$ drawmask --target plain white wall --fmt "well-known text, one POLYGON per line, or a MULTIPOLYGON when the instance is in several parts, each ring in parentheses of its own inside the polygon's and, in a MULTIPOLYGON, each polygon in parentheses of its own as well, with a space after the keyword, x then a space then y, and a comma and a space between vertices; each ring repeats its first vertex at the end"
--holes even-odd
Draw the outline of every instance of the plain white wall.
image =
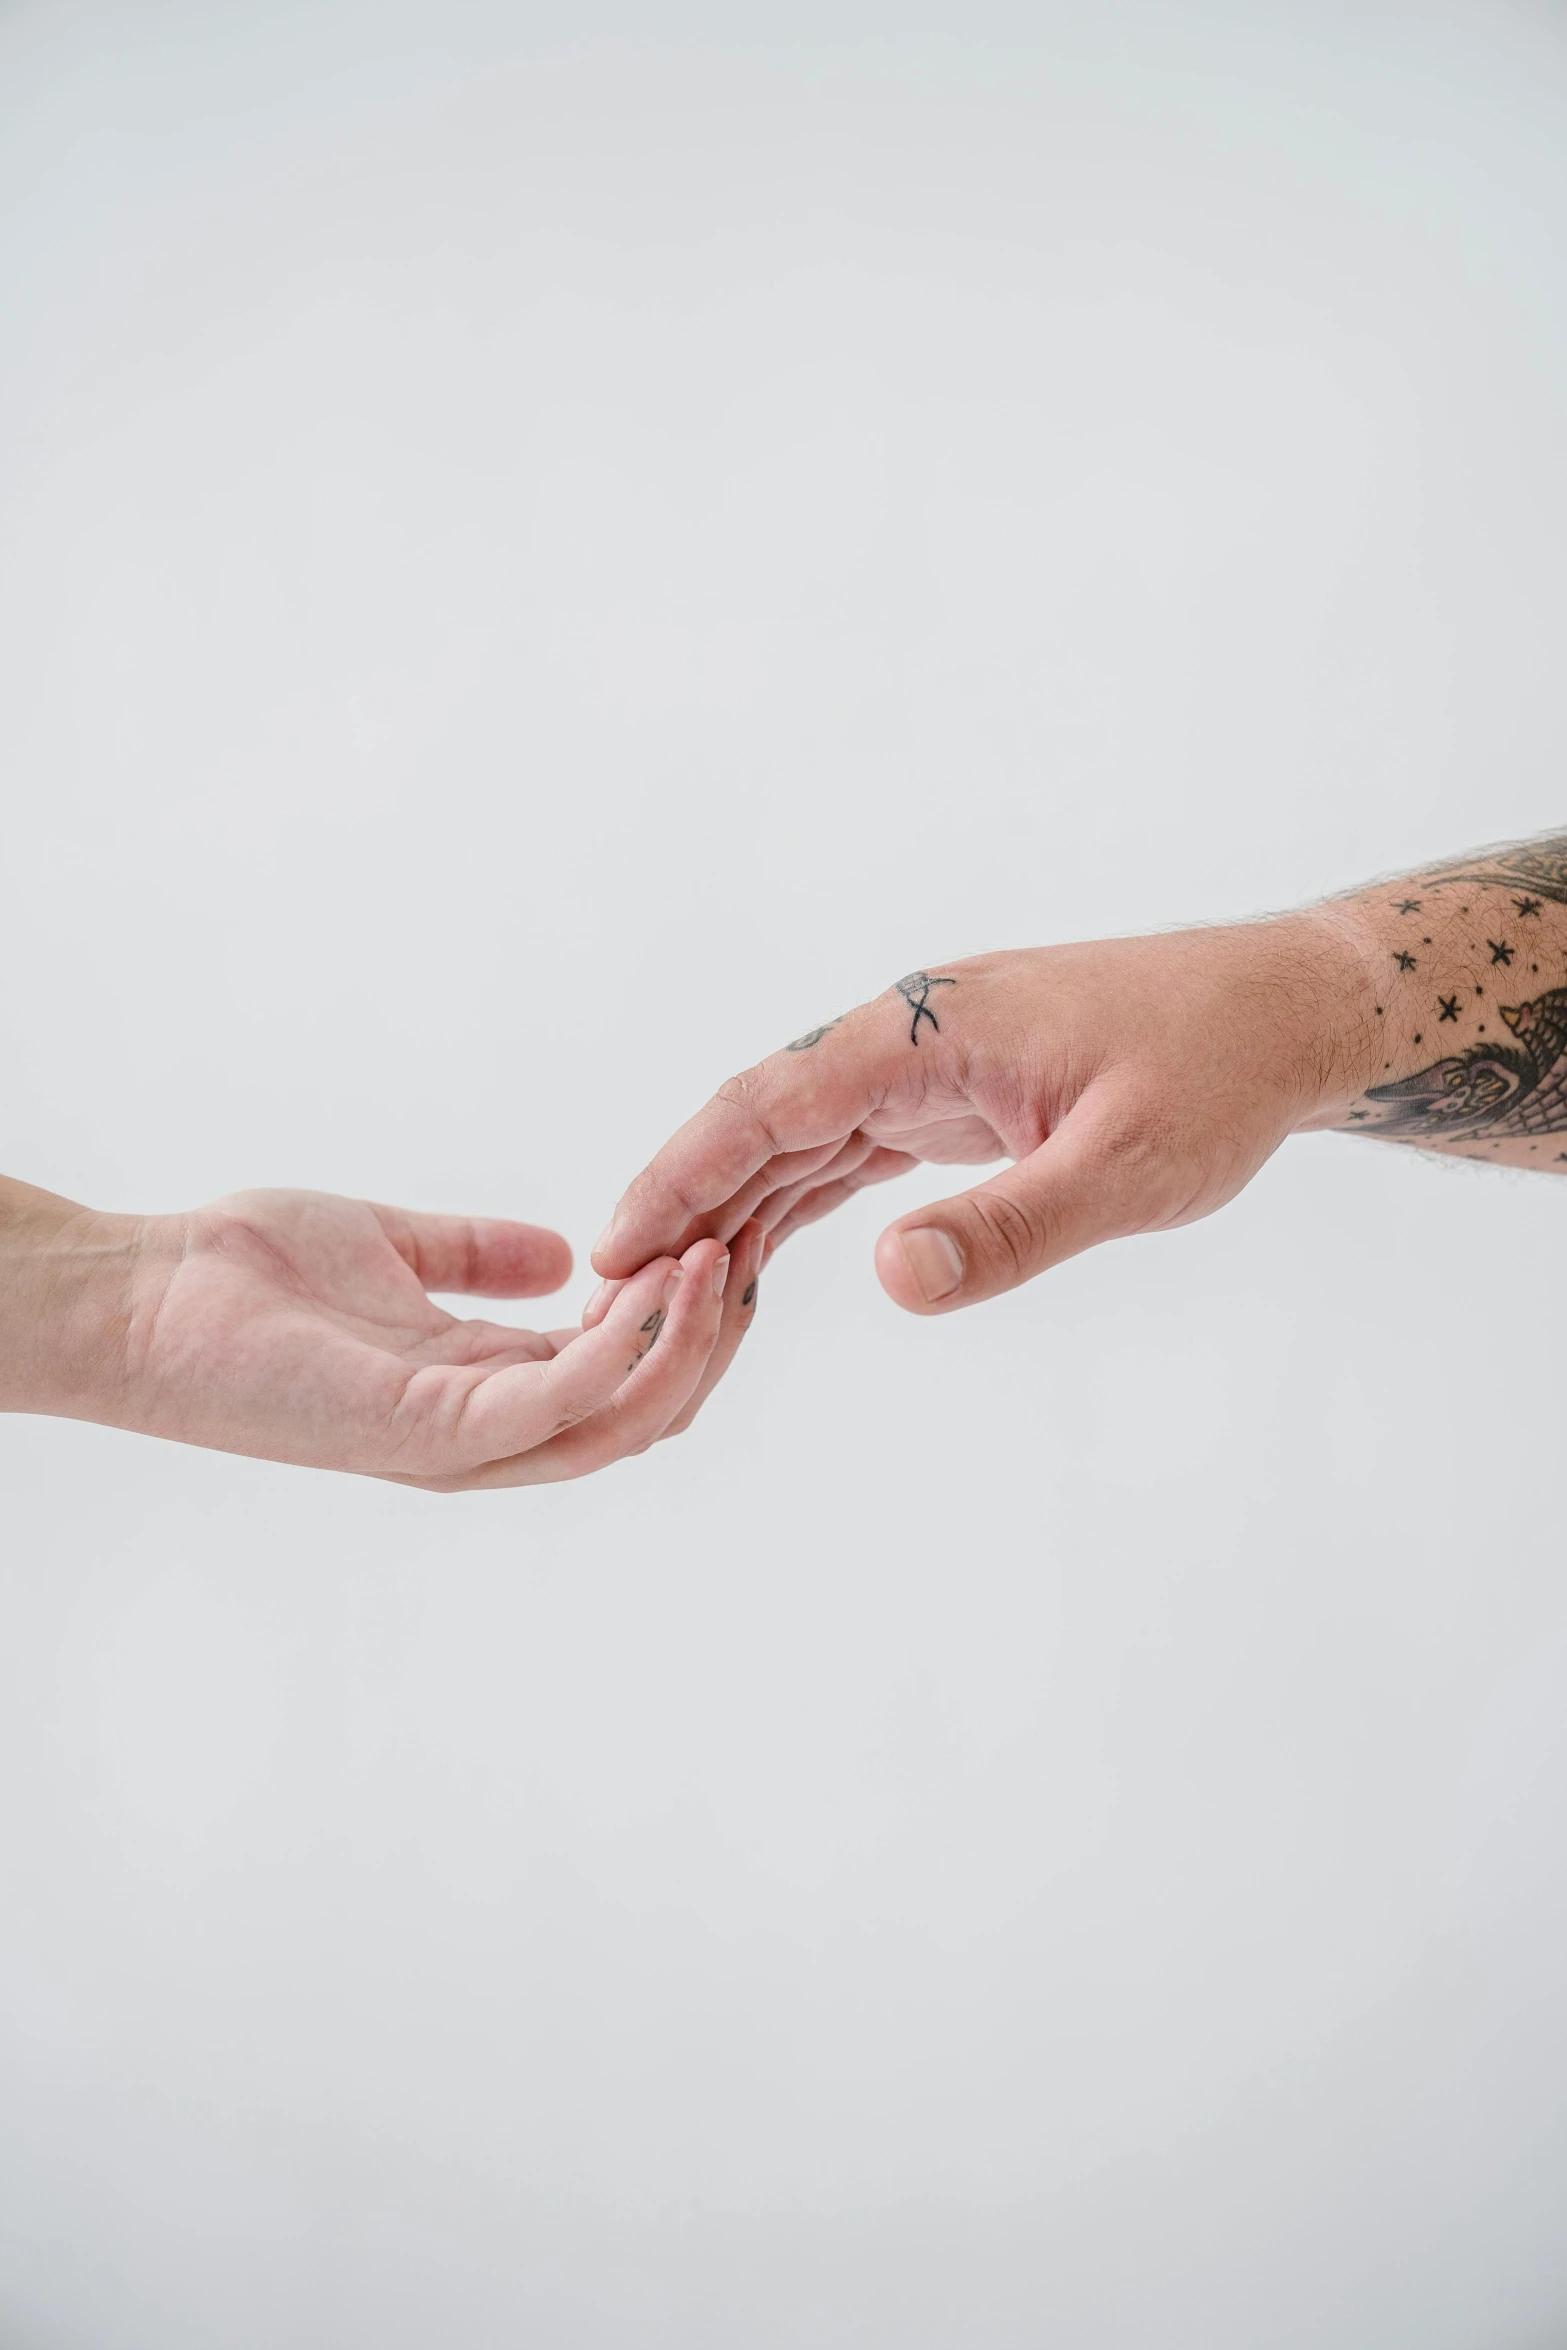
MULTIPOLYGON (((625 1178, 729 1070, 933 956, 1253 911, 1434 853, 1563 821, 1562 611, 1567 557, 1567 13, 1417 0, 727 10, 37 2, 0 11, 0 1166, 104 1206, 180 1206, 234 1185, 283 1181, 558 1221, 585 1250, 625 1178)), ((31 1419, 0 1426, 0 2335, 8 2349, 889 2349, 1536 2350, 1567 2326, 1567 1584, 1552 1497, 1562 1461, 1562 1190, 1318 1137, 1294 1145, 1216 1222, 1098 1254, 958 1321, 904 1320, 873 1284, 870 1239, 915 1188, 871 1198, 778 1260, 752 1344, 692 1436, 586 1485, 446 1501, 31 1419)))

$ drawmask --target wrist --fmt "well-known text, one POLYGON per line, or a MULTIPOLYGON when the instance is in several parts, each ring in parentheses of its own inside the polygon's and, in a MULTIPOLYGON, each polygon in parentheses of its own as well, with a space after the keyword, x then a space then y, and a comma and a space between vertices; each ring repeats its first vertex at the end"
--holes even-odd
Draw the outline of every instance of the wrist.
POLYGON ((134 1271, 140 1251, 141 1219, 104 1215, 28 1185, 0 1178, 0 1409, 99 1419, 117 1418, 116 1402, 125 1383, 126 1345, 134 1271))
POLYGON ((1295 1007, 1295 1100, 1290 1124, 1295 1132, 1334 1127, 1371 1080, 1378 1063, 1377 945, 1351 904, 1334 900, 1283 918, 1279 926, 1284 935, 1289 972, 1285 988, 1295 1007))

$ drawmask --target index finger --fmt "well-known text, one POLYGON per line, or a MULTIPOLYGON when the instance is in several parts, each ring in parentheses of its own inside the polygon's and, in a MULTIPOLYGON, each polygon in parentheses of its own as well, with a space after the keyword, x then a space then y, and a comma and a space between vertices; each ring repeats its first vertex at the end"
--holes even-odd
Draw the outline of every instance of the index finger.
MULTIPOLYGON (((723 1232, 724 1211, 770 1161, 838 1144, 878 1105, 872 1057, 840 1023, 814 1032, 726 1082, 704 1109, 679 1129, 629 1187, 591 1254, 594 1269, 609 1280, 630 1275, 655 1255, 680 1252, 697 1238, 723 1232)), ((747 1199, 746 1214, 758 1203, 747 1199)))

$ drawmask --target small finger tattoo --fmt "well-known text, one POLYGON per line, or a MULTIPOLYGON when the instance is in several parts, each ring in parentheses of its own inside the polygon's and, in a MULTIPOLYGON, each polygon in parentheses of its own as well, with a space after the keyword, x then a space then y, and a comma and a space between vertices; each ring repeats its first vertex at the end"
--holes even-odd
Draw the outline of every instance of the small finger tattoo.
POLYGON ((814 1028, 789 1043, 784 1049, 793 1053, 801 1052, 814 1048, 834 1028, 842 1024, 841 1016, 814 1028))
POLYGON ((895 989, 912 1009, 910 1040, 913 1045, 919 1045, 919 1026, 921 1019, 928 1021, 934 1031, 939 1032, 939 1023, 927 1004, 932 987, 956 985, 956 981, 945 977, 933 977, 925 971, 916 971, 895 982, 895 989))
POLYGON ((660 1308, 650 1315, 640 1327, 642 1332, 647 1338, 647 1347, 641 1353, 650 1352, 657 1340, 666 1319, 665 1309, 660 1308))
POLYGON ((758 1284, 754 1278, 745 1288, 742 1293, 741 1302, 743 1306, 748 1308, 754 1306, 757 1294, 758 1284))

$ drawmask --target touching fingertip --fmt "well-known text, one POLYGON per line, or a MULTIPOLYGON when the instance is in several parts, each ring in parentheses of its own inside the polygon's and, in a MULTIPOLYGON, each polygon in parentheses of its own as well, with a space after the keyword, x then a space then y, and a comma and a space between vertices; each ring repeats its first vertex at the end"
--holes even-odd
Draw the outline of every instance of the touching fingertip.
POLYGON ((715 1299, 723 1296, 730 1268, 730 1256, 726 1253, 715 1261, 712 1271, 712 1286, 715 1299))

